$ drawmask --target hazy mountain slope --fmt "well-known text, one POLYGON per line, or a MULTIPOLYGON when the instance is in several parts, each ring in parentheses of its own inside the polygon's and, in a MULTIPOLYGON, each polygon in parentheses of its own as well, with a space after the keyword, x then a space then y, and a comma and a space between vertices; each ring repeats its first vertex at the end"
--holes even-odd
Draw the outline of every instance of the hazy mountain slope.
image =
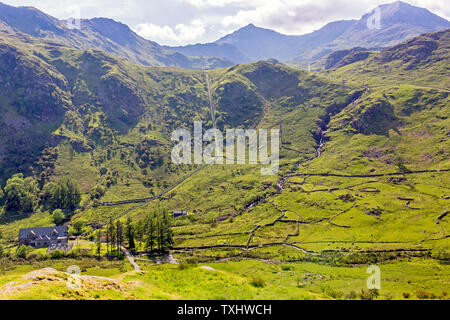
POLYGON ((369 49, 387 47, 394 45, 423 33, 442 30, 450 27, 450 22, 434 14, 426 9, 410 5, 400 1, 385 4, 378 7, 380 11, 380 29, 369 29, 367 21, 373 17, 373 12, 365 14, 358 20, 347 20, 331 22, 320 29, 304 35, 285 35, 268 29, 260 28, 250 24, 212 43, 200 44, 178 47, 166 47, 184 54, 196 56, 213 56, 222 57, 237 63, 262 60, 273 58, 283 61, 312 62, 322 58, 333 51, 346 50, 356 47, 364 47, 369 49))
POLYGON ((370 17, 371 13, 366 14, 342 35, 336 41, 343 40, 352 45, 356 44, 366 47, 388 47, 423 33, 446 29, 450 27, 450 22, 445 19, 440 17, 426 9, 414 6, 400 1, 389 4, 379 5, 380 15, 380 25, 381 29, 369 29, 367 25, 367 21, 370 17))
POLYGON ((379 6, 380 18, 380 24, 379 29, 368 27, 368 19, 372 19, 374 12, 366 13, 361 19, 357 21, 341 35, 331 42, 317 46, 303 53, 294 59, 297 61, 314 61, 324 56, 333 51, 347 49, 354 47, 376 48, 387 47, 397 44, 423 33, 442 30, 450 27, 450 22, 445 19, 434 14, 426 9, 418 7, 399 1, 392 3, 379 6))
POLYGON ((1 23, 10 27, 9 32, 15 31, 58 43, 78 49, 98 49, 134 62, 146 65, 161 66, 174 66, 187 68, 222 67, 232 65, 229 61, 217 58, 213 59, 192 59, 174 51, 166 50, 156 43, 142 38, 135 33, 126 25, 107 18, 81 19, 80 30, 68 28, 66 21, 61 21, 31 7, 13 7, 0 3, 0 19, 1 23))
POLYGON ((168 48, 187 55, 196 56, 213 56, 222 57, 237 63, 264 60, 271 58, 275 58, 281 60, 288 60, 308 49, 334 40, 347 30, 353 24, 354 20, 348 21, 339 21, 330 23, 322 28, 311 33, 300 36, 285 35, 271 30, 257 27, 251 24, 236 31, 212 43, 191 45, 179 47, 166 47, 168 48))
POLYGON ((184 46, 172 47, 165 47, 166 49, 175 51, 183 54, 189 56, 212 57, 218 57, 232 61, 235 63, 244 63, 249 62, 253 60, 246 56, 235 46, 231 44, 225 43, 209 43, 205 44, 196 44, 184 46))
POLYGON ((252 24, 250 24, 216 41, 219 44, 223 43, 232 45, 249 57, 254 61, 263 60, 271 57, 276 58, 285 59, 284 52, 288 49, 291 44, 292 38, 286 35, 281 34, 272 30, 257 27, 252 24))

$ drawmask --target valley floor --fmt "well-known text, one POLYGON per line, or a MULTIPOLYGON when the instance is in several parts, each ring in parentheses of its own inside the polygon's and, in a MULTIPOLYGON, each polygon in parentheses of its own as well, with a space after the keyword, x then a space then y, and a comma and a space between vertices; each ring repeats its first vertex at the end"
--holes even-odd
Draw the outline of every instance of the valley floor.
POLYGON ((381 288, 376 295, 370 295, 366 285, 368 277, 367 266, 336 267, 307 262, 299 263, 284 263, 253 260, 231 261, 224 263, 192 264, 155 264, 138 260, 141 271, 133 271, 128 261, 111 262, 104 260, 99 262, 94 259, 70 260, 70 259, 40 262, 34 265, 22 264, 9 268, 3 269, 0 279, 0 299, 200 299, 437 299, 448 299, 450 268, 432 259, 410 259, 380 264, 381 276, 381 288), (82 271, 80 279, 71 280, 65 270, 72 264, 81 265, 82 271), (79 287, 67 287, 75 284, 79 287))

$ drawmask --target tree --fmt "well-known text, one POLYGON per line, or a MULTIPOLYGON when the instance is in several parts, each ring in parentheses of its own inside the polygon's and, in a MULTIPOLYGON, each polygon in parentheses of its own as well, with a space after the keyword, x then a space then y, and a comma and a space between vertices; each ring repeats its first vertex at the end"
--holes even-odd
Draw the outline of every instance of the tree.
POLYGON ((164 248, 164 228, 162 219, 159 216, 157 219, 157 228, 158 228, 157 232, 157 236, 158 248, 159 252, 162 252, 164 248))
POLYGON ((91 190, 90 197, 92 200, 97 199, 97 200, 99 199, 105 194, 106 190, 103 186, 99 185, 97 185, 91 190))
POLYGON ((400 156, 397 156, 394 160, 394 164, 396 165, 399 171, 403 173, 411 171, 406 167, 404 159, 400 156))
POLYGON ((38 187, 36 182, 32 177, 23 178, 23 174, 19 173, 19 174, 14 175, 8 180, 4 189, 4 200, 6 207, 6 211, 27 212, 32 212, 35 198, 38 191, 38 187))
POLYGON ((1 187, 0 188, 0 205, 4 205, 3 204, 4 193, 1 187))
POLYGON ((50 208, 56 208, 56 207, 53 202, 54 196, 56 192, 57 187, 56 183, 52 182, 50 182, 45 185, 44 186, 42 190, 42 201, 44 205, 50 208))
POLYGON ((21 245, 17 248, 16 252, 16 256, 20 258, 26 258, 27 252, 27 247, 25 245, 21 245))
POLYGON ((168 249, 173 243, 173 232, 171 228, 171 224, 169 219, 167 210, 163 208, 162 213, 162 218, 163 236, 164 234, 163 241, 163 247, 164 249, 168 249))
POLYGON ((62 224, 65 218, 63 213, 62 210, 58 209, 56 209, 55 211, 54 209, 52 216, 53 222, 57 225, 58 225, 62 224))
POLYGON ((108 224, 106 237, 107 241, 107 253, 109 256, 112 252, 113 245, 115 241, 115 230, 114 225, 111 220, 109 224, 108 224))
POLYGON ((119 219, 118 221, 117 219, 116 226, 116 239, 117 253, 120 253, 121 251, 121 249, 120 249, 123 243, 123 226, 119 219))
POLYGON ((45 205, 53 209, 57 208, 62 209, 73 209, 78 206, 81 200, 81 191, 77 181, 72 178, 66 176, 61 178, 55 183, 51 182, 45 185, 43 189, 43 200, 45 205))
POLYGON ((173 233, 171 227, 171 223, 166 209, 156 209, 151 213, 147 216, 146 221, 145 233, 146 237, 146 248, 151 250, 152 252, 155 245, 160 252, 167 251, 173 243, 173 233))
POLYGON ((151 214, 147 217, 146 232, 146 248, 149 249, 151 250, 149 251, 153 251, 153 247, 155 244, 155 225, 154 216, 155 215, 151 214))
POLYGON ((126 234, 128 242, 128 247, 130 250, 134 250, 135 248, 135 240, 134 242, 135 237, 135 233, 134 226, 130 217, 128 217, 126 227, 126 234))
POLYGON ((98 230, 96 234, 96 251, 98 259, 100 260, 101 256, 101 245, 102 231, 100 230, 98 230))
POLYGON ((84 222, 80 220, 76 220, 78 221, 73 222, 72 226, 74 230, 74 234, 77 235, 83 234, 82 233, 82 231, 84 226, 84 222))
MULTIPOLYGON (((146 227, 145 219, 140 219, 142 220, 138 220, 134 225, 135 239, 137 239, 141 240, 145 239, 146 227)), ((135 241, 136 248, 138 248, 140 244, 140 242, 137 242, 135 241)), ((144 247, 145 245, 145 240, 144 242, 144 247)))

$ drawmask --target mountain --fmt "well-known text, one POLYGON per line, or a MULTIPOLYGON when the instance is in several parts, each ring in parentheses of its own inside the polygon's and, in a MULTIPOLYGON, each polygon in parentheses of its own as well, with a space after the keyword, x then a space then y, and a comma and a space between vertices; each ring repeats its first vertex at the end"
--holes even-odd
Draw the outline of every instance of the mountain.
POLYGON ((165 49, 155 42, 144 39, 131 30, 127 25, 105 18, 81 19, 80 25, 81 30, 69 28, 66 21, 62 21, 48 15, 32 7, 14 7, 0 3, 0 32, 18 32, 65 45, 77 49, 95 49, 104 51, 119 57, 125 58, 133 62, 156 66, 171 66, 189 68, 212 68, 230 66, 232 62, 217 58, 191 58, 179 53, 165 49))
POLYGON ((279 33, 269 29, 260 28, 250 24, 212 43, 191 45, 178 47, 165 47, 168 49, 192 56, 212 56, 221 57, 232 61, 236 63, 240 63, 263 60, 274 58, 281 60, 287 60, 308 49, 334 40, 348 29, 354 23, 353 19, 348 21, 339 21, 330 23, 320 29, 308 34, 301 36, 292 36, 279 33))
POLYGON ((347 30, 341 35, 332 41, 326 44, 318 46, 301 54, 294 59, 296 61, 314 61, 333 51, 347 49, 354 47, 377 48, 389 47, 414 37, 420 34, 442 30, 450 28, 450 22, 444 18, 440 17, 426 9, 414 6, 401 1, 378 6, 380 21, 379 29, 375 28, 368 28, 371 22, 369 20, 374 16, 374 12, 367 13, 361 19, 357 21, 347 30))
POLYGON ((285 59, 284 52, 294 43, 295 39, 271 30, 257 27, 252 24, 250 24, 216 41, 219 44, 227 44, 236 47, 239 51, 244 53, 246 56, 250 57, 252 61, 264 60, 270 58, 285 59))
MULTIPOLYGON (((29 36, 18 37, 14 34, 0 36, 1 113, 0 163, 3 178, 12 172, 20 170, 27 174, 31 174, 30 168, 45 145, 56 146, 67 140, 76 150, 84 152, 94 150, 101 145, 98 139, 112 142, 136 127, 146 116, 145 125, 167 135, 179 125, 188 126, 190 120, 196 117, 207 120, 209 113, 203 109, 208 105, 205 79, 202 72, 176 71, 138 68, 125 61, 117 60, 98 50, 77 50, 29 36), (91 117, 103 119, 91 128, 91 117)), ((262 116, 264 101, 253 87, 262 85, 268 93, 275 89, 272 82, 277 79, 286 83, 276 90, 290 92, 292 101, 299 102, 313 97, 313 93, 307 93, 306 87, 312 92, 320 89, 319 85, 305 83, 302 95, 289 86, 294 85, 299 71, 285 69, 276 63, 267 63, 255 66, 256 70, 251 72, 252 67, 244 68, 245 74, 250 80, 243 81, 237 71, 224 72, 222 83, 212 84, 217 90, 218 107, 217 126, 222 127, 226 125, 231 126, 256 125, 262 116), (261 80, 261 72, 267 75, 272 73, 275 79, 261 80)), ((320 84, 325 89, 326 84, 320 84)))
POLYGON ((206 44, 196 44, 184 46, 172 47, 164 47, 168 50, 172 50, 188 56, 209 57, 217 57, 231 61, 234 63, 242 63, 251 62, 252 60, 241 52, 236 46, 230 44, 224 43, 208 43, 206 44))
POLYGON ((377 49, 394 45, 423 33, 437 31, 450 28, 450 22, 434 14, 428 10, 399 1, 389 4, 385 4, 378 7, 380 14, 380 29, 368 29, 368 20, 373 18, 374 12, 367 13, 358 20, 348 20, 331 22, 320 29, 304 35, 285 35, 268 29, 260 28, 250 24, 212 43, 191 45, 182 47, 165 47, 181 53, 196 56, 213 56, 225 58, 237 63, 262 60, 273 58, 283 61, 314 62, 334 51, 350 49, 354 47, 363 47, 371 49, 377 49))
POLYGON ((375 53, 378 51, 372 51, 365 48, 359 47, 354 47, 350 49, 339 50, 335 51, 320 59, 311 64, 309 68, 316 71, 321 70, 337 69, 352 63, 363 60, 367 59, 370 55, 375 53))

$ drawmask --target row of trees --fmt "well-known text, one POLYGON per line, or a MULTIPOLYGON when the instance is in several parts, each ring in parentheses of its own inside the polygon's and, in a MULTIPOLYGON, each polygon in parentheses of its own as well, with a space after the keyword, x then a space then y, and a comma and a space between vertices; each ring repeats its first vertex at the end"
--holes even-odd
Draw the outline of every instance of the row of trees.
POLYGON ((101 242, 106 241, 106 247, 107 255, 121 255, 121 246, 126 246, 129 250, 134 251, 137 245, 143 245, 145 249, 151 252, 157 251, 160 252, 166 252, 173 243, 173 233, 170 218, 167 210, 158 208, 149 213, 144 219, 134 223, 129 217, 124 225, 120 220, 114 222, 110 222, 105 229, 98 230, 95 237, 96 241, 97 255, 101 257, 101 242))
POLYGON ((33 211, 34 206, 40 203, 46 207, 52 209, 73 209, 78 206, 81 200, 81 191, 77 182, 73 179, 69 177, 63 177, 55 182, 48 182, 40 191, 37 181, 31 177, 24 178, 23 174, 19 173, 12 176, 6 183, 3 191, 0 187, 0 205, 5 205, 6 212, 24 213, 33 211))
POLYGON ((173 243, 173 234, 167 209, 157 209, 151 213, 144 219, 144 223, 140 223, 143 227, 142 229, 143 239, 145 239, 145 246, 146 250, 152 251, 156 249, 161 252, 166 251, 173 243))

